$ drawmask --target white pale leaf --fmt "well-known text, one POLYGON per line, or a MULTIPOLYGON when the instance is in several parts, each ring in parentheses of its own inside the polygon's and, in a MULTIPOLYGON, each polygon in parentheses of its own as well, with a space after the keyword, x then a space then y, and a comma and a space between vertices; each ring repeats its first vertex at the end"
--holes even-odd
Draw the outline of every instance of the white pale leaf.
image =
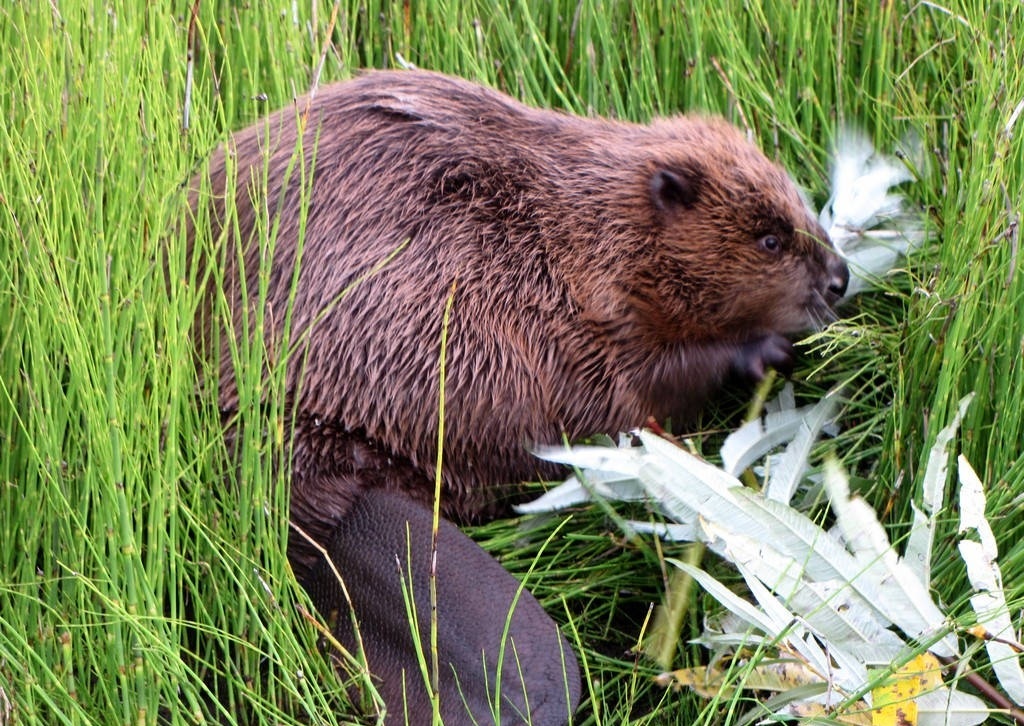
POLYGON ((850 653, 849 662, 888 663, 906 646, 894 632, 885 629, 886 624, 876 618, 870 606, 844 583, 836 582, 827 584, 811 582, 805 578, 801 563, 778 552, 766 542, 753 539, 703 520, 701 525, 716 553, 749 572, 775 593, 792 612, 799 613, 801 618, 828 647, 834 658, 841 651, 850 653))
POLYGON ((833 195, 818 218, 839 251, 846 260, 852 273, 845 299, 873 286, 873 281, 887 274, 908 250, 921 244, 924 238, 922 214, 906 214, 902 195, 890 192, 891 188, 911 179, 910 171, 898 160, 876 154, 865 135, 846 132, 839 141, 832 174, 833 195), (888 229, 871 229, 884 221, 888 229))
POLYGON ((804 639, 805 630, 797 616, 774 596, 750 570, 740 563, 736 563, 737 568, 743 577, 752 594, 764 613, 776 624, 774 630, 766 632, 785 638, 785 642, 802 656, 807 664, 823 676, 828 673, 831 666, 830 660, 818 643, 813 639, 804 639))
POLYGON ((798 429, 807 409, 788 409, 772 412, 744 424, 726 438, 720 450, 720 455, 723 463, 722 468, 731 475, 737 476, 771 450, 792 440, 798 429))
POLYGON ((731 653, 744 648, 754 650, 767 647, 773 647, 778 643, 774 636, 759 635, 753 632, 740 632, 734 631, 718 632, 705 630, 700 636, 689 641, 691 643, 700 645, 711 651, 716 652, 726 651, 731 653))
MULTIPOLYGON (((756 493, 746 491, 741 495, 744 506, 762 526, 762 536, 781 552, 803 563, 808 577, 816 582, 837 579, 849 581, 859 573, 860 567, 854 558, 832 537, 806 516, 782 504, 765 499, 756 493)), ((874 592, 861 593, 869 601, 873 600, 874 592)))
POLYGON ((867 665, 883 665, 891 662, 908 647, 896 633, 888 629, 878 618, 877 614, 848 587, 843 588, 844 599, 824 599, 815 588, 816 583, 809 583, 805 589, 795 593, 786 603, 796 612, 802 613, 805 620, 826 642, 829 647, 846 652, 852 657, 867 665))
MULTIPOLYGON (((693 521, 693 512, 704 513, 710 509, 710 516, 732 516, 744 521, 748 519, 742 510, 737 507, 735 497, 743 488, 740 482, 716 467, 650 432, 641 431, 639 435, 644 446, 639 476, 652 499, 656 500, 672 520, 679 522, 693 521)), ((746 521, 749 526, 757 526, 755 521, 746 521)), ((743 521, 737 521, 737 526, 743 526, 743 521)))
POLYGON ((859 230, 870 229, 881 220, 899 213, 901 206, 901 196, 889 193, 891 188, 911 179, 910 171, 898 160, 876 155, 870 142, 865 135, 847 131, 841 137, 837 148, 832 175, 832 185, 833 195, 822 212, 820 221, 834 240, 848 230, 859 230))
POLYGON ((618 474, 631 477, 637 477, 640 461, 638 448, 622 448, 595 446, 575 446, 571 448, 561 447, 541 447, 534 450, 534 454, 541 459, 574 467, 584 470, 592 470, 618 474))
POLYGON ((814 579, 842 578, 856 573, 859 568, 851 556, 836 542, 807 517, 787 506, 766 500, 760 494, 744 488, 737 479, 652 434, 641 431, 640 435, 648 451, 640 476, 652 498, 659 502, 673 519, 689 521, 692 511, 711 522, 719 523, 753 538, 772 542, 779 551, 805 563, 808 576, 814 579))
MULTIPOLYGON (((641 470, 641 477, 653 498, 661 502, 670 515, 676 510, 694 511, 709 522, 717 523, 755 539, 770 541, 778 551, 802 563, 810 580, 817 581, 838 580, 849 582, 854 596, 887 622, 892 622, 916 635, 927 633, 944 622, 940 612, 926 609, 934 606, 927 595, 918 607, 925 610, 925 616, 911 608, 909 614, 903 612, 908 606, 899 597, 894 605, 882 598, 882 579, 865 576, 865 566, 807 517, 784 505, 768 500, 734 482, 733 486, 724 490, 710 486, 700 475, 702 467, 708 467, 722 478, 722 472, 663 441, 659 443, 641 433, 652 458, 657 458, 663 447, 675 449, 671 456, 693 460, 679 467, 647 464, 641 470)), ((952 651, 948 643, 937 645, 940 654, 952 651)), ((890 574, 884 569, 880 574, 888 580, 890 574)))
POLYGON ((916 573, 920 582, 931 583, 930 566, 933 544, 936 518, 942 509, 948 465, 948 448, 974 395, 972 393, 962 398, 952 421, 940 431, 930 451, 922 484, 921 509, 915 507, 912 527, 904 553, 904 558, 907 563, 916 573))
POLYGON ((637 533, 653 535, 667 541, 676 542, 697 542, 700 538, 697 531, 696 516, 695 514, 691 522, 655 523, 630 520, 626 523, 637 533))
POLYGON ((868 664, 890 663, 908 646, 896 633, 889 629, 891 622, 883 618, 875 607, 866 601, 845 581, 834 580, 825 582, 809 582, 802 591, 794 593, 791 602, 794 610, 804 613, 810 622, 817 622, 817 610, 822 609, 825 604, 841 618, 844 627, 856 634, 846 641, 846 648, 854 649, 859 640, 866 649, 861 659, 868 664))
POLYGON ((638 450, 643 452, 642 456, 645 466, 654 462, 675 468, 703 482, 705 486, 726 497, 731 496, 731 490, 745 488, 736 477, 679 447, 650 431, 642 430, 637 433, 643 447, 638 450))
POLYGON ((520 514, 530 514, 550 512, 588 502, 591 498, 590 492, 579 480, 576 476, 571 476, 563 483, 547 491, 540 496, 532 500, 518 505, 514 505, 513 510, 520 514))
POLYGON ((796 560, 778 552, 767 540, 746 536, 727 525, 701 518, 699 524, 705 540, 716 552, 733 564, 742 565, 768 587, 785 599, 792 593, 802 588, 806 584, 803 568, 796 560))
POLYGON ((941 688, 921 694, 915 700, 918 707, 918 726, 975 726, 984 722, 991 714, 984 701, 977 697, 960 691, 941 688))
POLYGON ((807 469, 811 451, 823 428, 833 420, 839 401, 839 394, 835 391, 831 391, 810 408, 801 409, 806 412, 801 418, 795 435, 782 455, 775 458, 764 491, 766 497, 785 504, 789 504, 796 489, 807 469))
MULTIPOLYGON (((831 692, 823 702, 829 704, 834 704, 847 698, 851 692, 859 691, 868 680, 868 668, 866 664, 872 662, 877 655, 865 660, 865 652, 870 652, 865 644, 858 644, 855 648, 848 644, 836 645, 828 642, 823 643, 828 666, 825 672, 832 686, 831 692)), ((870 697, 865 696, 870 702, 870 697)))
MULTIPOLYGON (((985 515, 986 501, 983 484, 966 458, 962 454, 958 458, 958 474, 960 482, 960 518, 959 535, 968 534, 973 530, 976 534, 986 557, 990 558, 992 565, 998 555, 997 542, 985 515)), ((988 571, 992 574, 998 574, 998 569, 988 571)))
POLYGON ((970 599, 978 621, 994 639, 986 640, 986 649, 996 676, 1007 695, 1019 705, 1024 705, 1024 675, 1020 662, 1020 655, 1013 646, 1000 640, 1013 641, 1016 637, 1005 599, 1000 569, 997 563, 998 552, 995 537, 985 516, 985 497, 982 483, 964 456, 958 458, 961 518, 959 531, 961 535, 975 535, 978 541, 964 537, 959 544, 960 553, 966 564, 968 577, 975 592, 970 599))
POLYGON ((848 243, 847 247, 852 250, 843 256, 851 273, 844 299, 848 299, 866 290, 877 286, 876 282, 887 275, 906 254, 909 248, 918 244, 921 235, 907 234, 894 239, 891 233, 882 234, 876 231, 861 232, 856 244, 848 243))
MULTIPOLYGON (((927 588, 905 563, 900 562, 874 512, 862 499, 850 499, 846 476, 833 461, 828 461, 825 468, 825 483, 838 525, 861 567, 861 571, 851 583, 856 588, 861 581, 872 582, 877 599, 869 601, 887 619, 912 637, 930 637, 946 627, 946 618, 933 601, 927 588)), ((956 652, 956 640, 948 634, 932 644, 931 649, 937 656, 952 657, 956 652)))
POLYGON ((555 511, 591 501, 595 495, 608 500, 619 501, 639 501, 646 498, 645 490, 640 482, 633 476, 588 469, 585 483, 573 474, 564 482, 531 501, 513 507, 518 514, 531 514, 555 511))
POLYGON ((774 399, 767 401, 764 405, 764 409, 766 413, 771 413, 781 411, 794 409, 796 408, 794 387, 791 381, 787 381, 774 399))
POLYGON ((741 620, 762 633, 776 633, 781 631, 786 627, 786 622, 777 623, 771 619, 769 615, 761 611, 704 571, 672 558, 667 558, 667 561, 689 575, 707 592, 717 601, 741 620))

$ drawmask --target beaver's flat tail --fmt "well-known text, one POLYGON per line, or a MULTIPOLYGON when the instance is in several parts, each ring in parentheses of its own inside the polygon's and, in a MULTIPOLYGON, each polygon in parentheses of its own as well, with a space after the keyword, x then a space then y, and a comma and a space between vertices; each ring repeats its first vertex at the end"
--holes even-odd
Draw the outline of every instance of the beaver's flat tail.
MULTIPOLYGON (((559 726, 568 722, 581 697, 578 661, 556 625, 529 592, 488 554, 450 522, 439 521, 436 569, 440 712, 445 724, 531 724, 535 726, 559 726)), ((323 561, 314 571, 307 587, 319 611, 332 620, 334 633, 340 643, 355 654, 358 646, 351 617, 354 612, 368 664, 387 707, 386 724, 430 724, 429 679, 420 663, 431 669, 430 630, 431 511, 398 492, 374 488, 362 493, 342 522, 328 548, 335 569, 323 561), (414 638, 404 589, 414 603, 418 635, 414 638), (352 601, 350 610, 337 575, 342 578, 352 601)))

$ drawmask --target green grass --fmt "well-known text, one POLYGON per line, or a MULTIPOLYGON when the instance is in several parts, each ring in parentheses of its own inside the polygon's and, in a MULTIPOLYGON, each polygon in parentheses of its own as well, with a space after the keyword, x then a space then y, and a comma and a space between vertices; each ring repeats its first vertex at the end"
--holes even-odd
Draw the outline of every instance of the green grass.
MULTIPOLYGON (((0 7, 0 119, 0 656, 0 720, 24 724, 271 723, 346 723, 344 690, 315 651, 316 631, 302 613, 306 600, 288 572, 285 474, 280 463, 288 421, 276 401, 279 379, 250 373, 243 385, 257 401, 240 412, 240 466, 230 468, 214 402, 200 391, 189 334, 201 283, 184 264, 185 184, 225 133, 306 91, 319 67, 324 81, 397 59, 486 81, 535 104, 636 119, 688 109, 721 112, 751 132, 821 203, 827 195, 829 150, 843 122, 857 124, 885 151, 916 135, 924 152, 910 196, 927 210, 937 234, 887 291, 866 297, 847 310, 854 334, 833 335, 808 350, 805 372, 829 365, 797 389, 809 394, 836 381, 848 381, 853 394, 844 435, 834 445, 897 537, 905 531, 927 450, 965 392, 978 391, 958 443, 988 485, 1011 608, 1024 604, 1024 413, 1024 264, 1019 259, 1019 216, 1024 205, 1024 114, 1005 132, 1014 110, 1024 99, 1024 7, 1019 3, 704 3, 523 0, 495 9, 490 2, 196 3, 193 85, 187 89, 191 3, 9 2, 0 7)), ((743 709, 738 702, 712 704, 651 686, 652 665, 627 653, 640 639, 650 603, 660 598, 664 567, 658 543, 624 543, 599 510, 579 513, 546 550, 533 576, 534 592, 578 637, 590 686, 578 723, 721 723, 743 709)), ((525 545, 511 520, 475 532, 515 572, 525 573, 554 521, 537 523, 537 537, 525 545)), ((953 551, 953 511, 941 537, 951 556, 936 561, 936 595, 964 615, 969 590, 953 551)), ((719 430, 744 401, 732 394, 704 424, 719 430)), ((238 353, 255 372, 272 352, 255 345, 238 353)), ((679 664, 705 657, 697 647, 680 644, 679 664)))

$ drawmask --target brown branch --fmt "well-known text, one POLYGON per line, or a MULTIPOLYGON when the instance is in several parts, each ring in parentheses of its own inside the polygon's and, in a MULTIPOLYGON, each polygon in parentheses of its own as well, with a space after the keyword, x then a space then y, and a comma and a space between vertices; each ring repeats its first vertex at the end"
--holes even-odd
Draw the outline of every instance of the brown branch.
MULTIPOLYGON (((1018 724, 1024 725, 1024 712, 1012 701, 994 686, 983 678, 979 673, 968 668, 962 672, 965 679, 981 693, 983 697, 1000 710, 1006 713, 1018 724)), ((956 658, 935 656, 944 666, 956 668, 960 665, 956 658)))

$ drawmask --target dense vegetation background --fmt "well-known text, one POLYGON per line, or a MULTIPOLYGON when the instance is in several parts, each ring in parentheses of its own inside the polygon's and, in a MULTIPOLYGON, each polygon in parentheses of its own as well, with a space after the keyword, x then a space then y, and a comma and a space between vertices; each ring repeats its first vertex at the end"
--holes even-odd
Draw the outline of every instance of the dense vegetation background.
MULTIPOLYGON (((1012 611, 1024 604, 1024 406, 1024 277, 1019 259, 1019 216, 1024 205, 1024 5, 1018 2, 700 2, 567 0, 375 2, 11 2, 0 4, 0 416, 0 724, 347 723, 354 720, 342 686, 315 648, 318 631, 286 564, 287 490, 271 452, 286 446, 284 413, 273 405, 242 410, 242 463, 228 467, 214 403, 199 394, 188 329, 197 305, 197 282, 182 256, 187 182, 226 134, 320 83, 403 61, 488 82, 534 104, 635 119, 693 109, 722 113, 748 130, 821 204, 827 196, 831 147, 844 123, 864 128, 882 151, 915 147, 908 160, 919 180, 906 190, 933 222, 932 241, 885 290, 854 302, 843 323, 808 347, 797 390, 806 395, 845 380, 851 397, 843 435, 832 443, 898 541, 906 528, 927 449, 963 394, 977 391, 957 443, 987 484, 1012 611)), ((624 542, 599 508, 575 515, 536 559, 535 590, 580 648, 590 689, 578 723, 721 723, 734 719, 742 704, 713 704, 651 685, 655 666, 630 652, 662 587, 662 554, 655 542, 624 542)), ((513 572, 525 573, 556 522, 537 523, 537 537, 524 543, 516 522, 500 522, 476 532, 513 572)), ((965 616, 969 589, 952 556, 935 571, 937 598, 965 616)), ((249 378, 253 398, 273 401, 278 381, 249 378)), ((713 431, 744 403, 736 396, 703 423, 713 431)), ((704 652, 683 643, 678 663, 698 662, 704 652)), ((940 540, 953 553, 953 515, 940 540)), ((273 354, 254 345, 249 360, 273 354)))

